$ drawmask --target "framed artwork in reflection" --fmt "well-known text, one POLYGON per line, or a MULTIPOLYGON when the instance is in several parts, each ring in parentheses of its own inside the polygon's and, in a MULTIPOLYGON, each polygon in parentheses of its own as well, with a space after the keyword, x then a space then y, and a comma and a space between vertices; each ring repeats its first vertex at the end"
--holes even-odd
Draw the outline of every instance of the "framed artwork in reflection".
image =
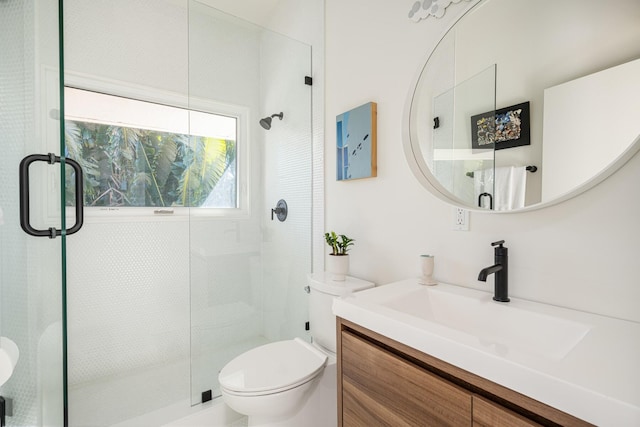
POLYGON ((471 121, 472 149, 493 149, 497 150, 527 145, 530 145, 530 135, 529 102, 525 102, 520 104, 472 116, 471 121))

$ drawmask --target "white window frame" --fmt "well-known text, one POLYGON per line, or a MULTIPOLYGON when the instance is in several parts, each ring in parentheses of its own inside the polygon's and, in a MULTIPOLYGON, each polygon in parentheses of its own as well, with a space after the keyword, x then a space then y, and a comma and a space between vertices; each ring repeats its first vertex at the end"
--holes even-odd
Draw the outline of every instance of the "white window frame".
MULTIPOLYGON (((199 98, 139 85, 67 72, 65 76, 65 86, 83 90, 91 91, 190 110, 232 117, 236 119, 236 144, 237 208, 177 207, 84 207, 84 218, 86 223, 119 222, 138 220, 158 220, 162 221, 183 220, 187 217, 194 219, 207 219, 219 217, 224 219, 247 218, 251 215, 250 196, 250 157, 251 149, 249 129, 250 111, 248 107, 219 102, 203 98, 199 98)), ((75 208, 66 207, 67 222, 73 223, 75 208)))

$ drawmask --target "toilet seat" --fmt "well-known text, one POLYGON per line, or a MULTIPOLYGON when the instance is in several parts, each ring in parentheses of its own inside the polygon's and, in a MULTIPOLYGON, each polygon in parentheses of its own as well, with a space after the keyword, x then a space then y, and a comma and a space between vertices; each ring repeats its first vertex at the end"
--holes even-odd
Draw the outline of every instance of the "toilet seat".
POLYGON ((226 393, 234 395, 251 396, 267 395, 282 392, 296 387, 309 381, 315 377, 323 370, 327 360, 327 356, 311 345, 296 337, 295 339, 270 343, 250 350, 240 355, 227 364, 219 374, 219 382, 221 387, 226 393))

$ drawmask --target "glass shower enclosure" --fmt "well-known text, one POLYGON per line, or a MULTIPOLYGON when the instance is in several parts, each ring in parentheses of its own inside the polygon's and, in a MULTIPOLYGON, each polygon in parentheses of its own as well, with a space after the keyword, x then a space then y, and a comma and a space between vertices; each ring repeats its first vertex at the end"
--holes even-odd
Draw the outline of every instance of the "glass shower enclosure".
POLYGON ((492 66, 459 83, 433 98, 433 117, 438 119, 432 130, 433 152, 429 165, 434 175, 443 187, 466 205, 489 209, 493 209, 492 198, 494 191, 494 175, 495 153, 492 142, 495 131, 495 119, 496 65, 492 66))
POLYGON ((61 163, 36 160, 28 166, 30 205, 27 213, 21 204, 20 165, 23 158, 33 154, 62 153, 59 120, 61 112, 60 45, 57 1, 36 2, 9 0, 0 3, 0 136, 3 150, 2 183, 0 198, 0 333, 3 338, 0 348, 5 355, 8 349, 5 339, 14 342, 18 350, 17 361, 9 361, 2 356, 3 383, 0 392, 4 400, 6 425, 43 425, 42 419, 50 420, 51 425, 63 425, 65 401, 64 313, 65 303, 65 234, 52 239, 28 236, 21 227, 21 216, 27 216, 26 224, 34 230, 65 229, 65 219, 60 213, 64 195, 60 190, 61 163), (39 18, 47 25, 38 25, 39 18), (47 111, 45 105, 52 105, 47 111))
POLYGON ((232 357, 260 344, 295 337, 308 338, 305 281, 311 266, 311 89, 304 78, 310 75, 310 46, 195 1, 112 0, 108 2, 8 0, 0 3, 0 44, 3 60, 0 64, 0 130, 4 152, 0 202, 0 349, 13 356, 13 342, 20 355, 0 391, 8 408, 7 426, 109 426, 164 425, 198 409, 198 405, 220 396, 217 373, 232 357), (28 165, 28 223, 46 237, 28 236, 21 226, 21 184, 18 168, 25 156, 41 155, 28 165), (283 223, 271 213, 279 199, 287 200, 289 215, 283 223), (258 125, 261 118, 283 112, 268 131, 258 125), (60 235, 48 239, 52 226, 60 235))

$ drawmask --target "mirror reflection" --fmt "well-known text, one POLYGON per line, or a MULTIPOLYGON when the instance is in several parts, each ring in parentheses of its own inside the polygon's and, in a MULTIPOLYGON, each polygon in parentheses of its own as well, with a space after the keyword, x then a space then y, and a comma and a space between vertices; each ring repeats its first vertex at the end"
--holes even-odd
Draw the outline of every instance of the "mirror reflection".
POLYGON ((640 97, 640 3, 635 0, 618 0, 604 4, 586 4, 579 0, 485 0, 479 2, 450 29, 430 56, 416 84, 409 110, 408 157, 419 179, 436 194, 462 207, 500 211, 510 211, 545 206, 575 195, 602 179, 630 158, 638 149, 640 97))

